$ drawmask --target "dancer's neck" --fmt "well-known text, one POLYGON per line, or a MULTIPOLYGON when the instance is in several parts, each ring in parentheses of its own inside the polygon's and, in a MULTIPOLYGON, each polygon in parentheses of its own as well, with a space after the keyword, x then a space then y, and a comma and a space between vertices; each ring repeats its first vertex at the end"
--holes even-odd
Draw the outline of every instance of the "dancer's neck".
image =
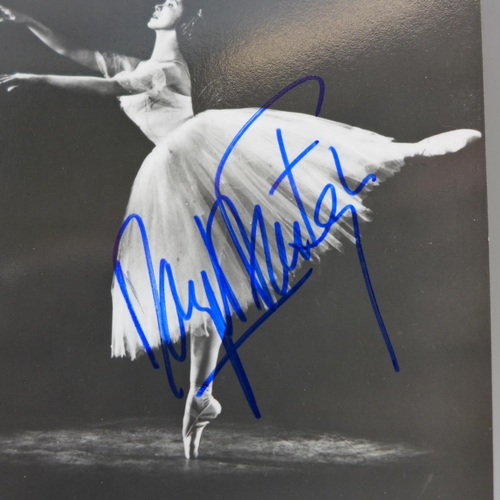
POLYGON ((178 43, 177 34, 175 30, 158 30, 156 33, 156 42, 151 57, 152 60, 159 62, 164 62, 172 60, 178 60, 182 58, 178 43))

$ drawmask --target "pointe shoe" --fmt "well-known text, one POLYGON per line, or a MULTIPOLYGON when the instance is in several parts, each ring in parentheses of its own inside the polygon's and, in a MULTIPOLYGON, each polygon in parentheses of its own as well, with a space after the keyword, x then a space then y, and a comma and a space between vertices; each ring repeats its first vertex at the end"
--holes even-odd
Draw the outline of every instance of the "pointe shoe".
POLYGON ((185 455, 186 459, 194 459, 198 457, 198 452, 202 434, 205 427, 221 413, 221 404, 210 395, 201 403, 202 407, 199 409, 196 408, 196 402, 199 401, 198 398, 193 398, 192 404, 187 407, 183 421, 183 439, 185 455))
POLYGON ((189 435, 183 437, 184 451, 186 459, 194 459, 198 458, 200 442, 201 442, 201 436, 204 428, 208 425, 209 421, 200 421, 193 426, 192 430, 189 435))
POLYGON ((415 144, 417 150, 416 155, 427 157, 442 155, 456 152, 463 148, 467 145, 477 140, 481 137, 481 133, 475 130, 464 129, 446 132, 436 135, 423 140, 415 144))

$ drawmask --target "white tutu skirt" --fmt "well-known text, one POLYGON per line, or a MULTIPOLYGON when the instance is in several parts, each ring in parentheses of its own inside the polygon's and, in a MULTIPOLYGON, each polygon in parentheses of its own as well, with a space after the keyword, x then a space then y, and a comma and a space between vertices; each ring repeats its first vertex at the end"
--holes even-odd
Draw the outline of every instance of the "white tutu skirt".
MULTIPOLYGON (((459 149, 480 133, 469 131, 459 131, 443 134, 446 144, 443 151, 425 152, 425 141, 417 144, 402 144, 371 132, 303 114, 267 110, 248 128, 228 156, 220 177, 220 194, 225 201, 226 220, 218 209, 207 227, 216 200, 215 177, 222 159, 235 136, 257 110, 251 109, 206 111, 187 121, 158 144, 144 162, 134 182, 126 215, 131 218, 123 229, 115 251, 115 258, 122 272, 121 284, 115 275, 112 290, 113 308, 112 355, 134 357, 144 351, 144 337, 151 348, 159 347, 162 338, 175 343, 184 332, 203 336, 213 325, 211 315, 204 308, 209 308, 207 282, 224 314, 220 288, 221 278, 228 286, 242 311, 254 304, 265 309, 266 302, 255 288, 267 288, 274 298, 285 292, 283 259, 289 263, 297 252, 292 243, 311 241, 310 230, 318 237, 331 216, 350 206, 356 211, 359 220, 369 220, 369 210, 363 205, 362 194, 348 192, 339 177, 332 146, 337 154, 347 183, 353 191, 369 174, 373 174, 363 192, 399 171, 406 158, 421 154, 439 154, 459 149), (289 177, 284 177, 271 195, 271 189, 285 169, 283 149, 290 163, 315 142, 319 141, 292 169, 295 191, 289 177), (267 237, 262 237, 262 226, 258 226, 252 239, 252 224, 257 206, 267 237), (280 151, 277 129, 281 135, 283 147, 280 151), (336 195, 336 208, 332 196, 333 187, 336 195), (324 192, 326 186, 332 186, 326 196, 324 192), (161 338, 159 323, 165 329, 161 338)), ((345 215, 331 226, 327 236, 311 252, 312 258, 331 248, 339 249, 345 240, 354 240, 352 228, 352 210, 346 210, 345 215)), ((307 252, 300 252, 296 270, 308 257, 307 252)), ((285 278, 293 285, 293 272, 285 278)), ((436 148, 436 141, 429 146, 436 148)))

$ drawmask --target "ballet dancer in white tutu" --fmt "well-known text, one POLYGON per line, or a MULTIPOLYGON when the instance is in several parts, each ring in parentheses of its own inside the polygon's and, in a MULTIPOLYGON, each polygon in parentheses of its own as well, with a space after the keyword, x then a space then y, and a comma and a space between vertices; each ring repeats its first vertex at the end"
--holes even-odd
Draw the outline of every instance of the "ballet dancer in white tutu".
POLYGON ((294 271, 306 260, 331 248, 339 248, 343 239, 354 241, 352 217, 368 219, 361 192, 399 171, 406 158, 454 153, 481 136, 476 130, 458 130, 434 136, 414 144, 397 143, 377 134, 313 116, 266 109, 208 110, 193 117, 190 74, 179 47, 179 37, 195 27, 201 16, 200 6, 186 0, 173 0, 156 6, 147 27, 156 31, 156 41, 151 57, 147 60, 79 48, 29 16, 1 6, 1 21, 22 24, 58 53, 102 74, 98 77, 17 74, 0 76, 0 85, 6 90, 41 85, 118 97, 124 111, 155 145, 138 171, 115 252, 115 278, 112 289, 113 305, 112 355, 135 357, 146 350, 153 360, 153 349, 162 347, 167 356, 183 357, 174 349, 177 341, 184 347, 186 334, 190 337, 190 389, 187 395, 182 430, 186 458, 197 458, 203 428, 220 414, 221 406, 212 395, 212 378, 231 313, 245 320, 244 312, 252 303, 265 310, 274 306, 276 299, 289 293, 294 283, 294 271), (258 227, 252 237, 252 223, 258 227))

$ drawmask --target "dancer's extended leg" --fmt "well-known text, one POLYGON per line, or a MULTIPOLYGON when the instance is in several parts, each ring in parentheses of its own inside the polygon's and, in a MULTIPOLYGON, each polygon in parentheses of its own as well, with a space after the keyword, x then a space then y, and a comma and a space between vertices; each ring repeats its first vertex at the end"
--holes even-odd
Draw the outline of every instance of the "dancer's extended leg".
POLYGON ((425 139, 415 144, 415 154, 428 157, 442 155, 456 152, 463 148, 467 145, 475 141, 481 137, 481 133, 474 130, 464 129, 460 129, 439 134, 425 139))
POLYGON ((210 421, 217 417, 221 410, 221 406, 212 396, 212 384, 207 388, 202 396, 196 397, 197 393, 216 366, 221 342, 220 336, 214 331, 210 331, 208 336, 191 336, 190 390, 187 396, 182 431, 186 458, 197 458, 202 431, 210 421))

